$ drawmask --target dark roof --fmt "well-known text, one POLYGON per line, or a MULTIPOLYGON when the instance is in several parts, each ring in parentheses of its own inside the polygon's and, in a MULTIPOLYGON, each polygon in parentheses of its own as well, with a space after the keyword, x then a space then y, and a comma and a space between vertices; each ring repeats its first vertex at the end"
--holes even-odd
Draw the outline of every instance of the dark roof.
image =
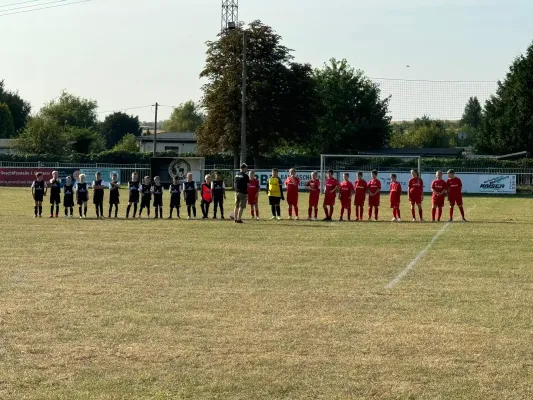
POLYGON ((17 142, 19 140, 15 139, 0 139, 0 148, 5 148, 3 149, 9 148, 13 148, 17 142))
MULTIPOLYGON (((161 133, 157 133, 157 141, 165 142, 178 143, 197 143, 196 134, 193 132, 163 132, 161 133)), ((142 142, 152 142, 154 138, 154 134, 148 135, 139 136, 138 139, 142 142)))
POLYGON ((403 156, 410 156, 433 157, 458 157, 462 156, 463 148, 405 148, 401 149, 395 148, 385 148, 383 149, 379 149, 362 152, 359 153, 359 155, 380 155, 403 156))

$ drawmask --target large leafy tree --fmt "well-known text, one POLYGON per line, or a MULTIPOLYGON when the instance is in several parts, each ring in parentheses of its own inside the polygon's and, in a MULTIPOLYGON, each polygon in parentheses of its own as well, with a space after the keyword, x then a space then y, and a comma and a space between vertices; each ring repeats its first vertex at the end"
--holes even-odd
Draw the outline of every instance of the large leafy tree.
POLYGON ((394 148, 446 148, 455 146, 455 130, 447 128, 445 121, 433 120, 426 116, 416 119, 413 123, 407 124, 394 125, 389 143, 389 147, 394 148))
POLYGON ((62 92, 58 99, 53 100, 46 104, 40 111, 40 115, 45 118, 54 120, 60 126, 65 126, 89 129, 96 129, 98 124, 97 111, 98 106, 96 101, 82 98, 66 92, 62 92))
POLYGON ((346 60, 339 61, 333 58, 329 64, 325 64, 323 68, 315 71, 315 77, 317 84, 319 96, 323 111, 319 116, 317 134, 314 139, 314 146, 318 152, 327 153, 355 153, 360 150, 380 148, 386 145, 389 138, 391 128, 388 113, 389 99, 380 99, 380 88, 364 75, 362 71, 353 69, 346 60))
POLYGON ((128 134, 132 134, 137 136, 141 135, 142 131, 138 117, 121 112, 115 112, 115 113, 108 115, 100 125, 100 134, 105 138, 106 142, 107 148, 112 148, 124 138, 128 134))
POLYGON ((139 152, 139 142, 136 135, 131 134, 127 134, 122 138, 120 142, 115 145, 112 150, 112 151, 117 152, 139 152))
POLYGON ((12 115, 8 106, 8 105, 4 103, 0 103, 0 138, 9 138, 13 137, 15 133, 15 129, 12 115))
POLYGON ((20 131, 24 128, 26 124, 31 111, 31 107, 29 103, 21 98, 17 92, 9 91, 5 88, 4 81, 0 79, 0 103, 5 103, 8 107, 12 116, 14 127, 15 133, 20 131))
POLYGON ((504 80, 499 82, 497 92, 486 102, 481 131, 476 144, 477 153, 496 154, 501 154, 525 151, 533 152, 533 43, 527 50, 525 54, 521 55, 514 60, 504 80))
POLYGON ((68 147, 68 137, 60 125, 54 120, 38 116, 31 119, 19 136, 17 143, 17 147, 21 152, 29 154, 36 154, 40 155, 49 154, 60 155, 65 154, 68 147))
POLYGON ((481 105, 477 97, 470 97, 466 105, 461 121, 462 124, 470 127, 476 129, 480 129, 482 124, 483 110, 481 105))
POLYGON ((168 132, 195 132, 203 122, 205 117, 200 110, 198 105, 192 101, 187 101, 174 109, 169 119, 163 124, 163 129, 168 132))
MULTIPOLYGON (((281 37, 269 27, 256 20, 247 28, 247 56, 248 74, 247 97, 247 147, 250 155, 255 158, 272 153, 275 147, 285 140, 294 143, 303 140, 309 133, 309 124, 312 119, 315 92, 310 67, 292 62, 292 57, 289 49, 281 45, 281 37)), ((208 43, 206 66, 200 76, 209 80, 203 87, 202 107, 207 111, 206 119, 197 132, 199 151, 204 154, 210 154, 222 151, 232 151, 235 155, 240 151, 242 62, 243 48, 243 26, 220 36, 218 40, 208 43)))

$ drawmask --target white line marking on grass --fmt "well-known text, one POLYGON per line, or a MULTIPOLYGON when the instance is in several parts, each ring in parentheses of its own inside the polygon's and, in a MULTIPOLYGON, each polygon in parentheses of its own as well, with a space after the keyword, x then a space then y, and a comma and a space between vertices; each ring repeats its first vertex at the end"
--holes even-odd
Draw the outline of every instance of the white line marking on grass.
MULTIPOLYGON (((408 264, 406 268, 402 271, 392 280, 384 287, 387 289, 391 289, 405 277, 419 262, 426 254, 431 248, 437 240, 445 231, 451 224, 450 222, 447 222, 434 236, 426 247, 408 264)), ((467 211, 469 213, 475 209, 477 205, 475 205, 467 211)))

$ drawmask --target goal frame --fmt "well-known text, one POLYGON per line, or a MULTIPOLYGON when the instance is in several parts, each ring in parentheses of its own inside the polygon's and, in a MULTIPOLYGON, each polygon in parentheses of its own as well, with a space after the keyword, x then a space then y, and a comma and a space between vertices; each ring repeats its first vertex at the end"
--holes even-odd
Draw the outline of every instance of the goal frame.
POLYGON ((363 154, 355 155, 351 154, 347 155, 341 154, 321 154, 320 159, 320 170, 321 192, 325 194, 325 189, 326 161, 327 157, 346 158, 360 158, 369 159, 373 158, 377 159, 390 158, 409 158, 417 161, 417 168, 420 175, 422 174, 421 167, 421 156, 403 155, 375 155, 377 154, 369 155, 361 155, 363 154))

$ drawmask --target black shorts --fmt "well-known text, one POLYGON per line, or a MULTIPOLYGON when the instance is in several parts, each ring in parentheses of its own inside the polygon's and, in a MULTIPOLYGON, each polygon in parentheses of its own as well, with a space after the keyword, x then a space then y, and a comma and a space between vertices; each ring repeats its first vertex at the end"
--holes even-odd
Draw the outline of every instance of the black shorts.
POLYGON ((71 195, 67 196, 64 196, 64 204, 63 202, 64 207, 73 207, 74 205, 74 197, 71 195))
POLYGON ((50 198, 50 204, 55 204, 59 205, 61 202, 61 195, 59 194, 57 195, 51 195, 50 198))
POLYGON ((150 197, 143 197, 141 201, 141 207, 145 207, 149 208, 150 207, 151 199, 150 197))
POLYGON ((269 205, 274 206, 279 206, 282 198, 274 196, 269 196, 269 205))
POLYGON ((181 198, 178 196, 176 197, 171 197, 170 202, 170 207, 173 208, 179 208, 180 206, 180 202, 181 198))
POLYGON ((38 193, 34 194, 34 201, 37 202, 42 202, 44 197, 45 196, 41 193, 37 194, 38 193))
POLYGON ((128 202, 131 203, 138 203, 139 201, 139 194, 138 190, 137 192, 133 191, 135 192, 130 192, 129 198, 128 202))
POLYGON ((78 205, 82 205, 88 201, 87 196, 86 194, 78 194, 77 203, 78 205))
POLYGON ((93 204, 98 204, 103 203, 104 199, 103 193, 95 193, 97 194, 93 195, 93 204))
POLYGON ((154 196, 153 207, 163 206, 163 200, 162 196, 154 196))
POLYGON ((120 199, 118 194, 116 193, 110 192, 109 199, 109 204, 112 205, 120 204, 120 199))

